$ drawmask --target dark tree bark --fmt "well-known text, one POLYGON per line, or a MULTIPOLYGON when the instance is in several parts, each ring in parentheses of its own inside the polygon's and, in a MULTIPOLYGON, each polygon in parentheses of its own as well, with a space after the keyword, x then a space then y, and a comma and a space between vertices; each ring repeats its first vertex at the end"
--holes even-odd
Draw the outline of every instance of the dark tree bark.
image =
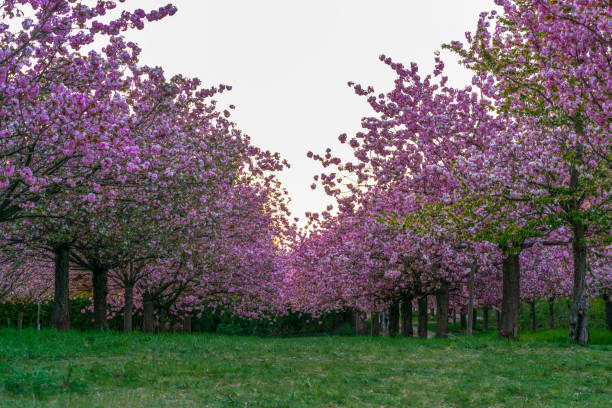
POLYGON ((457 323, 457 314, 455 309, 453 309, 452 312, 452 317, 453 325, 456 325, 457 323))
POLYGON ((530 329, 532 332, 536 331, 536 316, 535 301, 531 301, 530 303, 529 301, 530 311, 530 329))
POLYGON ((371 323, 370 332, 371 336, 379 336, 380 334, 380 313, 376 312, 372 312, 371 315, 371 323))
POLYGON ((143 297, 143 304, 144 324, 143 322, 144 328, 144 332, 149 333, 154 333, 154 302, 148 293, 145 293, 143 297))
POLYGON ((436 314, 437 320, 436 335, 437 337, 446 338, 448 335, 448 324, 449 302, 449 286, 448 282, 444 281, 440 285, 440 290, 436 293, 436 298, 437 310, 436 314))
POLYGON ((498 329, 501 325, 501 314, 499 310, 496 310, 496 326, 498 329))
POLYGON ((467 325, 467 321, 466 314, 463 312, 461 312, 460 315, 460 328, 462 329, 466 329, 467 325))
POLYGON ((124 331, 129 332, 133 330, 133 310, 134 306, 133 299, 133 289, 134 289, 133 285, 129 284, 124 289, 124 309, 123 313, 124 321, 124 331))
POLYGON ((573 290, 572 304, 569 317, 570 331, 569 335, 571 343, 583 345, 587 345, 589 340, 588 324, 587 320, 588 312, 588 302, 586 282, 587 250, 585 239, 585 225, 581 222, 574 222, 572 226, 573 235, 572 244, 574 265, 573 290))
POLYGON ((158 329, 159 333, 164 333, 168 332, 167 326, 168 320, 168 314, 166 308, 162 307, 161 306, 158 310, 159 325, 158 329))
POLYGON ((394 300, 391 305, 389 309, 389 337, 396 337, 399 333, 399 313, 400 315, 399 306, 399 301, 394 300))
POLYGON ((41 328, 41 322, 40 318, 41 310, 41 305, 39 302, 37 305, 37 317, 36 324, 37 330, 40 330, 41 328))
POLYGON ((23 322, 24 312, 21 308, 17 313, 17 329, 21 330, 23 327, 23 322))
POLYGON ((477 320, 478 314, 478 309, 474 308, 473 311, 472 315, 473 325, 473 331, 477 331, 478 330, 477 326, 478 327, 477 323, 479 321, 477 320))
POLYGON ((501 324, 498 328, 498 333, 500 338, 509 338, 518 339, 520 302, 520 271, 519 254, 509 254, 503 256, 503 278, 501 324))
POLYGON ((466 333, 467 336, 472 336, 473 331, 475 326, 474 303, 474 285, 475 275, 479 266, 475 260, 471 265, 468 280, 468 306, 467 315, 468 319, 466 333))
POLYGON ((418 336, 422 338, 427 338, 427 329, 428 316, 427 312, 428 302, 428 298, 426 294, 418 299, 418 336))
POLYGON ((413 337, 412 304, 412 297, 409 295, 405 295, 402 297, 401 308, 401 335, 404 337, 413 337))
POLYGON ((68 244, 61 244, 54 248, 55 262, 55 283, 54 306, 52 317, 52 326, 61 331, 70 329, 69 300, 69 253, 70 249, 68 244))
POLYGON ((93 272, 93 284, 94 318, 94 328, 97 330, 107 330, 108 326, 106 309, 107 305, 108 283, 108 271, 102 268, 93 272))
POLYGON ((554 318, 554 303, 555 299, 551 297, 548 301, 549 311, 549 327, 551 330, 554 329, 555 325, 554 318))
POLYGON ((483 309, 483 332, 487 332, 488 331, 489 317, 489 307, 487 306, 486 305, 483 309))
POLYGON ((191 333, 192 331, 192 318, 191 314, 188 313, 184 315, 183 320, 183 332, 187 333, 191 333))
POLYGON ((604 293, 605 311, 605 315, 606 327, 608 330, 612 330, 612 297, 606 293, 605 295, 604 293))
POLYGON ((355 316, 356 320, 355 324, 356 332, 357 335, 366 335, 368 334, 367 325, 367 320, 364 314, 356 311, 355 316))
POLYGON ((347 312, 346 318, 347 318, 350 325, 353 330, 357 329, 356 328, 356 314, 357 312, 353 309, 349 309, 347 312))

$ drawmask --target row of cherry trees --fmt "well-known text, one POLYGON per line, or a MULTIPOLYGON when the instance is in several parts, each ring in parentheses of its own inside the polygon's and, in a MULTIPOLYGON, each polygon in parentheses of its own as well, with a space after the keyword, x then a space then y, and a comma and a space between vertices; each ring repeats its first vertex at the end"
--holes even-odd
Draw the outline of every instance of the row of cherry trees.
POLYGON ((354 157, 347 162, 327 152, 308 155, 330 169, 314 178, 337 203, 337 209, 310 216, 309 232, 299 235, 289 219, 285 194, 274 175, 288 165, 279 156, 254 146, 212 99, 230 86, 203 88, 199 80, 178 75, 168 79, 162 69, 139 64, 139 46, 125 40, 123 33, 175 13, 172 4, 150 12, 125 10, 118 2, 85 2, 50 0, 3 1, 0 37, 0 298, 19 304, 54 298, 53 326, 69 329, 69 287, 82 283, 75 274, 91 278, 95 327, 105 329, 108 316, 121 312, 126 330, 132 330, 135 310, 143 312, 145 330, 152 332, 156 315, 162 329, 172 314, 188 318, 205 307, 256 319, 293 310, 316 314, 349 307, 377 318, 381 311, 390 310, 390 332, 412 335, 412 307, 418 305, 419 334, 426 334, 428 299, 435 297, 439 336, 446 336, 449 310, 469 315, 468 332, 472 330, 474 307, 501 311, 498 330, 501 337, 517 337, 519 302, 571 296, 570 341, 588 344, 588 298, 598 296, 609 298, 612 291, 611 236, 612 139, 610 129, 611 39, 607 4, 593 0, 497 0, 498 10, 481 14, 476 30, 466 34, 466 41, 447 44, 474 73, 471 85, 460 89, 449 86, 439 55, 433 73, 422 77, 416 65, 405 66, 383 55, 380 60, 396 73, 395 88, 385 94, 349 82, 354 91, 368 100, 374 114, 362 119, 362 132, 338 139, 349 146, 354 157))
POLYGON ((139 46, 124 39, 123 32, 176 13, 172 4, 147 13, 142 10, 129 11, 112 1, 6 0, 2 3, 0 33, 0 274, 3 300, 34 303, 50 297, 54 298, 53 325, 59 329, 69 329, 70 270, 85 272, 91 276, 95 326, 103 330, 114 305, 123 309, 126 330, 131 330, 134 308, 143 308, 146 330, 153 330, 153 314, 190 313, 202 307, 220 307, 250 318, 281 309, 276 282, 282 281, 286 257, 278 244, 292 227, 288 224, 285 194, 273 174, 288 165, 278 155, 257 148, 229 119, 230 111, 219 109, 212 98, 230 86, 203 88, 199 80, 180 76, 166 77, 162 69, 139 64, 139 46))
POLYGON ((499 10, 481 14, 476 31, 466 33, 466 44, 456 41, 447 45, 474 74, 471 86, 459 89, 448 86, 443 61, 437 55, 434 73, 422 77, 415 63, 407 67, 383 55, 380 59, 396 73, 395 88, 378 96, 372 88, 349 83, 356 93, 366 98, 374 114, 361 120, 363 130, 349 138, 345 133, 338 138, 352 149, 354 159, 345 162, 328 150, 323 154, 307 154, 330 170, 315 177, 314 189, 319 183, 339 204, 335 216, 328 211, 311 216, 314 232, 298 241, 288 286, 295 290, 294 305, 314 313, 331 308, 352 307, 364 312, 390 311, 391 334, 396 332, 400 301, 405 319, 411 319, 412 301, 417 298, 421 317, 426 312, 428 295, 436 295, 441 336, 445 334, 449 305, 455 310, 465 308, 471 317, 474 304, 501 310, 500 337, 517 337, 520 299, 571 297, 570 342, 588 344, 588 298, 601 295, 608 299, 612 291, 611 246, 612 176, 611 97, 612 71, 609 3, 593 0, 496 0, 499 10))

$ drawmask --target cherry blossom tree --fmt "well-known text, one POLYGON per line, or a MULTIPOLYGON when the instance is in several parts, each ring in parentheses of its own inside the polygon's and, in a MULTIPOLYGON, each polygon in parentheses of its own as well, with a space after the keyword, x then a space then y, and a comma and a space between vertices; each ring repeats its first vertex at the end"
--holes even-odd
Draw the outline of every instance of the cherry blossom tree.
POLYGON ((563 224, 570 228, 574 274, 573 301, 570 317, 570 342, 588 344, 587 312, 588 308, 587 268, 588 240, 594 235, 610 236, 610 105, 610 55, 609 5, 596 1, 498 0, 497 4, 503 8, 501 16, 495 11, 481 15, 476 32, 465 34, 469 44, 465 47, 458 41, 447 46, 459 53, 467 66, 475 70, 484 83, 483 92, 500 96, 497 106, 499 112, 511 115, 526 130, 515 135, 521 146, 519 161, 523 164, 521 182, 530 194, 516 194, 514 199, 525 200, 545 210, 544 220, 553 228, 563 224))

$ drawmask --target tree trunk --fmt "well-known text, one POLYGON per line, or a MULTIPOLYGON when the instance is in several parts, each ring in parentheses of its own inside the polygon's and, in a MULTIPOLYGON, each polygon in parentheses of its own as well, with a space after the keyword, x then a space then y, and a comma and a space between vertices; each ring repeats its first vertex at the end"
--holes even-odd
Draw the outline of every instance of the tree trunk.
POLYGON ((356 314, 357 312, 353 309, 349 309, 347 312, 347 318, 350 325, 353 330, 356 330, 356 314))
POLYGON ((448 282, 444 281, 440 284, 440 288, 436 295, 437 312, 436 313, 437 320, 436 335, 437 337, 446 338, 448 335, 448 324, 449 302, 449 286, 448 282))
POLYGON ((428 320, 427 310, 428 304, 428 298, 426 294, 418 299, 418 336, 422 338, 427 338, 427 334, 428 330, 427 326, 428 320))
POLYGON ((520 271, 519 254, 504 255, 503 262, 503 268, 501 324, 498 328, 498 333, 500 338, 510 338, 514 339, 518 338, 520 302, 520 271))
POLYGON ((475 323, 474 314, 474 285, 475 275, 479 266, 475 260, 471 265, 468 280, 468 306, 467 315, 468 319, 466 333, 467 336, 472 336, 473 331, 475 323))
POLYGON ((371 336, 379 336, 380 334, 380 313, 376 312, 372 312, 371 315, 371 323, 370 332, 371 336))
POLYGON ((606 327, 608 330, 612 330, 612 298, 609 294, 604 294, 605 310, 605 317, 606 327))
POLYGON ((69 330, 70 326, 69 305, 69 246, 66 244, 61 244, 54 249, 55 259, 55 282, 54 307, 52 317, 52 326, 61 331, 65 330, 69 330))
POLYGON ((554 320, 554 298, 549 298, 548 302, 549 308, 549 327, 552 331, 553 330, 555 325, 554 320))
POLYGON ((487 332, 488 331, 489 315, 489 307, 487 306, 486 305, 483 309, 483 332, 487 332))
POLYGON ((145 293, 143 299, 144 329, 144 333, 154 333, 154 302, 152 298, 145 293))
POLYGON ((23 327, 23 322, 24 312, 21 308, 17 313, 17 329, 21 330, 23 327))
POLYGON ((389 309, 389 337, 396 337, 399 333, 399 313, 400 315, 399 306, 399 301, 394 300, 391 305, 389 309))
POLYGON ((133 299, 133 289, 134 289, 132 284, 128 284, 124 289, 124 308, 123 312, 124 322, 124 332, 131 332, 133 329, 133 310, 134 306, 133 299))
POLYGON ((188 313, 184 315, 183 320, 183 332, 187 333, 191 333, 192 331, 192 319, 191 314, 188 313))
POLYGON ((104 330, 108 329, 106 308, 107 304, 108 282, 108 272, 104 269, 93 271, 93 292, 94 314, 94 328, 97 330, 104 330))
POLYGON ((160 333, 165 333, 168 331, 167 328, 168 314, 166 309, 162 307, 161 306, 158 310, 158 320, 159 324, 158 331, 160 333))
POLYGON ((467 325, 466 320, 466 314, 463 312, 461 312, 460 315, 460 328, 462 329, 466 329, 467 325))
MULTIPOLYGON (((587 345, 589 340, 588 323, 588 303, 586 281, 587 257, 587 247, 585 237, 586 226, 577 216, 580 212, 580 208, 581 204, 574 195, 569 202, 569 212, 571 217, 572 237, 573 267, 574 271, 573 278, 573 284, 572 305, 570 310, 569 321, 570 328, 569 333, 569 337, 570 343, 583 345, 587 345)), ((578 192, 580 172, 579 167, 582 163, 583 157, 583 146, 579 144, 575 147, 576 157, 575 156, 576 164, 572 163, 570 171, 570 186, 576 196, 578 192)), ((575 121, 575 128, 578 135, 584 135, 582 123, 575 121)))
POLYGON ((381 331, 381 335, 386 336, 388 335, 388 311, 387 311, 380 313, 379 319, 380 318, 381 331))
POLYGON ((500 329, 499 328, 501 325, 501 314, 499 310, 496 310, 496 328, 500 329))
POLYGON ((536 316, 535 301, 531 301, 530 303, 529 301, 530 311, 530 330, 533 332, 537 331, 536 330, 536 316))
POLYGON ((364 314, 360 312, 356 312, 355 315, 356 320, 355 323, 355 331, 357 335, 367 335, 367 319, 366 319, 364 314))
POLYGON ((412 309, 412 297, 409 295, 405 295, 402 297, 401 308, 401 335, 404 337, 413 337, 413 332, 412 309))
POLYGON ((579 222, 575 222, 572 226, 573 236, 572 243, 574 266, 572 307, 571 307, 569 319, 570 329, 569 337, 571 343, 583 345, 587 345, 589 340, 588 324, 587 320, 588 314, 588 302, 586 282, 587 250, 585 239, 585 227, 583 223, 579 222))
POLYGON ((457 322, 457 314, 455 309, 452 309, 452 317, 453 325, 456 326, 457 322))
POLYGON ((39 302, 37 305, 37 330, 39 330, 40 332, 41 326, 40 316, 41 312, 41 305, 39 302))
POLYGON ((474 308, 473 311, 472 315, 473 317, 473 331, 479 330, 477 329, 477 325, 478 319, 477 321, 478 313, 478 309, 474 308))

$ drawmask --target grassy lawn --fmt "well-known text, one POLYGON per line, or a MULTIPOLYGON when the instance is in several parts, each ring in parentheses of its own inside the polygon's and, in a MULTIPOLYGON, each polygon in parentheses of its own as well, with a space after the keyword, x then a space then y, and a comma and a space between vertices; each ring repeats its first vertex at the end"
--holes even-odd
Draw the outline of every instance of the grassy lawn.
POLYGON ((476 335, 472 340, 459 335, 447 340, 397 339, 358 337, 263 338, 210 335, 158 335, 44 331, 2 329, 0 333, 0 407, 199 407, 203 406, 220 407, 383 407, 608 407, 612 406, 612 333, 601 330, 592 332, 594 345, 585 348, 567 346, 567 330, 525 333, 519 342, 498 341, 493 332, 476 335))

